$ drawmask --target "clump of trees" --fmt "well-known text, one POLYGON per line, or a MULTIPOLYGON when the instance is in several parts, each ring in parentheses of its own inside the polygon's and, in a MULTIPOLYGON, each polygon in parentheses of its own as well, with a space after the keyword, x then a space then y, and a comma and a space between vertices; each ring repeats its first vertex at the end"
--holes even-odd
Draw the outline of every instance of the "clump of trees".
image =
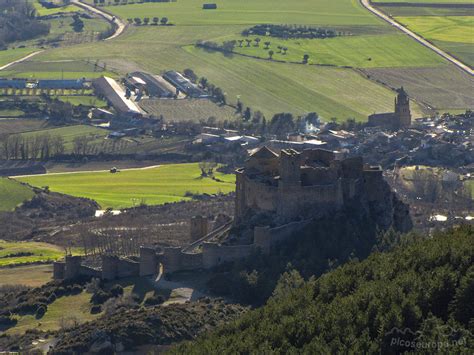
POLYGON ((72 27, 75 32, 82 32, 84 28, 84 23, 82 19, 80 18, 79 14, 75 14, 74 16, 73 14, 73 21, 71 24, 72 27))
POLYGON ((338 34, 337 32, 331 29, 299 25, 284 25, 264 24, 260 24, 252 27, 243 31, 242 34, 244 36, 254 35, 275 37, 279 38, 288 39, 302 38, 307 39, 311 39, 320 38, 320 39, 336 37, 338 34))
POLYGON ((50 30, 50 24, 43 23, 36 18, 36 12, 31 2, 23 1, 18 1, 0 0, 0 49, 6 49, 7 44, 17 41, 22 41, 49 34, 50 30))
POLYGON ((156 26, 160 25, 164 26, 171 25, 168 18, 166 17, 162 17, 161 19, 157 17, 149 18, 151 17, 138 18, 140 17, 137 17, 133 18, 128 18, 127 21, 130 25, 140 26, 145 25, 151 25, 156 26))

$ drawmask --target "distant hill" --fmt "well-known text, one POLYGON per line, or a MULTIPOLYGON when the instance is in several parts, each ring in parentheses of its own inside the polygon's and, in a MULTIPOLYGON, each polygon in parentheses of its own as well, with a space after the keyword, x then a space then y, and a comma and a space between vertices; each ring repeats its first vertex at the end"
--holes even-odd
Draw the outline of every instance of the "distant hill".
POLYGON ((179 345, 173 352, 179 354, 185 353, 202 354, 210 351, 221 354, 232 353, 311 353, 315 354, 334 353, 377 353, 392 354, 414 350, 418 353, 467 353, 474 347, 474 228, 466 226, 437 235, 433 238, 420 238, 404 243, 391 252, 373 254, 361 262, 350 262, 319 278, 305 282, 295 270, 283 274, 272 296, 264 307, 249 312, 233 322, 199 338, 195 342, 179 345))

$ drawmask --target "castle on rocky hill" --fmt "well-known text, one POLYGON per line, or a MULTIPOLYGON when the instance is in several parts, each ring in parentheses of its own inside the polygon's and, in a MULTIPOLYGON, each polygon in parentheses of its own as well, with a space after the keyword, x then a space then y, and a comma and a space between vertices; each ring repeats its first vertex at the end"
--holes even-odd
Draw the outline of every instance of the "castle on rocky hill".
POLYGON ((356 157, 341 159, 335 152, 319 149, 306 150, 299 152, 292 149, 281 150, 280 156, 268 148, 264 147, 252 154, 246 162, 244 167, 236 171, 236 193, 235 222, 240 223, 259 213, 274 214, 277 225, 299 220, 314 217, 322 213, 339 210, 356 198, 362 196, 369 201, 383 200, 386 186, 382 174, 382 170, 379 166, 373 167, 364 164, 362 157, 356 157))
POLYGON ((316 221, 324 219, 334 219, 335 214, 340 213, 351 218, 364 217, 366 222, 381 231, 391 228, 404 232, 411 228, 411 220, 407 205, 400 201, 384 179, 381 167, 367 166, 361 157, 345 158, 334 152, 320 149, 305 150, 301 152, 291 149, 281 150, 279 155, 265 146, 250 155, 243 168, 236 170, 236 191, 234 220, 228 216, 220 215, 213 221, 203 216, 195 216, 190 223, 191 244, 183 247, 165 247, 158 250, 152 247, 142 246, 139 258, 132 259, 111 255, 102 255, 102 265, 98 268, 87 266, 80 256, 70 256, 64 261, 54 263, 54 279, 70 279, 83 275, 108 279, 135 276, 156 276, 160 265, 164 273, 188 270, 208 269, 225 262, 230 262, 247 257, 258 250, 266 254, 285 241, 297 237, 299 233, 316 221))

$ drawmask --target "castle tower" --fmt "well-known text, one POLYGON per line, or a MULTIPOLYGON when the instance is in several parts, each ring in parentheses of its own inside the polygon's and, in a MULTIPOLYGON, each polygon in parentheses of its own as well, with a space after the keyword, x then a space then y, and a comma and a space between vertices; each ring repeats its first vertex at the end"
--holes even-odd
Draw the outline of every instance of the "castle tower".
POLYGON ((196 215, 191 218, 190 225, 190 237, 191 241, 195 241, 207 235, 209 231, 209 221, 207 217, 204 217, 200 215, 196 215))
POLYGON ((301 162, 301 154, 293 149, 286 149, 281 151, 280 160, 280 183, 286 186, 301 185, 301 172, 300 168, 301 162))
POLYGON ((398 119, 398 128, 405 128, 411 126, 411 116, 409 100, 408 96, 403 87, 397 90, 398 92, 397 98, 395 100, 395 113, 398 119))
POLYGON ((278 195, 279 193, 277 208, 277 213, 282 222, 296 218, 298 216, 300 192, 301 186, 301 154, 293 149, 286 149, 281 151, 280 158, 280 178, 278 186, 278 195))

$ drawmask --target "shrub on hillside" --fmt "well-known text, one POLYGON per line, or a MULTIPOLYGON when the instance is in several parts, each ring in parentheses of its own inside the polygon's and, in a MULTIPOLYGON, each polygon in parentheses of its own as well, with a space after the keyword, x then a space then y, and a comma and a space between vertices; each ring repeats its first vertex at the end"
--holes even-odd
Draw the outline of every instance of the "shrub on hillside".
POLYGON ((165 299, 162 295, 153 295, 145 300, 144 304, 147 306, 150 306, 159 305, 163 303, 164 303, 165 299))

